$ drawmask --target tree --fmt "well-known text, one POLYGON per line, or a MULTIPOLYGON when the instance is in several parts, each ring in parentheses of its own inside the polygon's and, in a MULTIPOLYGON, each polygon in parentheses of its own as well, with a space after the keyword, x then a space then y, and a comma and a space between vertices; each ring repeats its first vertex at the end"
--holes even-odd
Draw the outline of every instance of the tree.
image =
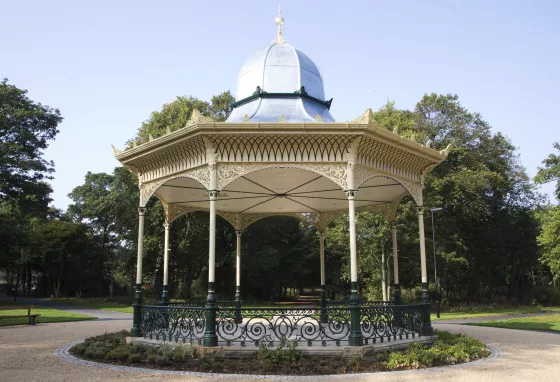
MULTIPOLYGON (((510 298, 517 298, 520 287, 526 283, 533 267, 538 266, 538 252, 536 247, 537 223, 531 211, 536 205, 538 198, 530 181, 520 163, 514 147, 508 139, 499 133, 493 134, 489 125, 478 113, 471 113, 461 105, 456 95, 426 94, 416 105, 413 111, 396 109, 393 103, 389 103, 374 114, 376 121, 382 126, 423 144, 439 149, 452 145, 448 158, 427 175, 425 182, 424 206, 445 208, 438 218, 438 231, 437 254, 441 261, 439 273, 448 298, 462 299, 465 295, 470 299, 489 298, 493 295, 502 293, 501 288, 507 287, 510 298)), ((416 280, 418 267, 417 219, 411 201, 402 203, 399 219, 399 244, 401 265, 401 281, 416 280)))
MULTIPOLYGON (((555 190, 557 198, 560 199, 560 155, 550 154, 547 158, 542 161, 544 168, 539 167, 537 174, 534 179, 537 184, 542 184, 554 181, 556 181, 556 190, 555 190)), ((560 151, 560 143, 556 142, 553 145, 556 150, 560 151)))
POLYGON ((50 140, 54 139, 58 131, 57 126, 63 120, 59 111, 35 102, 28 98, 26 90, 22 90, 13 85, 8 84, 8 80, 4 79, 0 84, 0 199, 5 201, 9 199, 25 205, 27 211, 46 211, 51 190, 49 185, 43 181, 51 178, 50 174, 54 171, 54 163, 43 158, 43 150, 47 148, 50 140))
POLYGON ((538 238, 538 242, 542 249, 542 254, 541 261, 549 267, 555 281, 560 280, 560 206, 549 206, 539 213, 542 226, 542 230, 538 238))
MULTIPOLYGON (((538 242, 542 249, 542 254, 541 261, 549 267, 555 280, 560 280, 560 206, 546 206, 538 213, 542 226, 542 230, 538 238, 538 242)), ((547 158, 543 160, 544 168, 539 168, 535 180, 536 183, 541 184, 556 181, 556 197, 560 200, 560 155, 550 154, 547 158)), ((560 143, 556 142, 553 145, 555 149, 560 151, 560 143)))

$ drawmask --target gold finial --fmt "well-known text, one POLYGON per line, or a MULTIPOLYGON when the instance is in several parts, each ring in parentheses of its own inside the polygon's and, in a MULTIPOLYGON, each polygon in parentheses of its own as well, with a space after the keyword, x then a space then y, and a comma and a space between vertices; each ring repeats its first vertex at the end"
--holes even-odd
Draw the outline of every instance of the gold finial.
POLYGON ((275 22, 277 26, 277 35, 275 40, 273 41, 276 43, 284 43, 285 41, 283 37, 282 31, 282 27, 284 23, 284 19, 281 14, 280 8, 280 4, 279 6, 278 13, 277 17, 275 17, 275 22))

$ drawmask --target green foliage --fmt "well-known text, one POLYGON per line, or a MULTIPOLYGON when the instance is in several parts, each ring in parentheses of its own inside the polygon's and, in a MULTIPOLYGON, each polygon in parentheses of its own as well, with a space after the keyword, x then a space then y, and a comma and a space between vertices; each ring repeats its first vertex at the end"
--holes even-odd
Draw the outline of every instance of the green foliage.
POLYGON ((542 249, 541 261, 548 266, 553 276, 555 281, 560 280, 560 206, 549 206, 540 211, 538 215, 541 221, 542 230, 537 240, 542 249))
MULTIPOLYGON (((542 184, 554 181, 556 182, 556 195, 559 200, 560 198, 560 155, 550 154, 547 158, 543 160, 544 168, 539 168, 536 176, 535 177, 535 182, 538 184, 542 184)), ((560 151, 560 143, 556 141, 553 145, 556 150, 560 151)))
POLYGON ((266 365, 272 365, 285 364, 289 365, 298 362, 301 358, 301 353, 296 349, 297 345, 297 341, 289 341, 283 338, 281 342, 275 349, 271 349, 265 342, 261 342, 257 354, 257 358, 266 365))
POLYGON ((431 347, 417 343, 412 344, 402 352, 393 352, 389 354, 386 362, 386 366, 389 370, 404 369, 415 369, 440 365, 445 365, 469 362, 478 359, 487 357, 490 353, 486 346, 481 342, 473 338, 458 334, 454 334, 442 331, 436 331, 437 338, 431 347))
POLYGON ((51 179, 51 175, 54 171, 54 164, 43 158, 43 152, 48 146, 49 141, 54 139, 58 131, 57 126, 63 121, 59 111, 28 99, 26 90, 22 90, 13 85, 8 84, 8 79, 3 79, 0 84, 0 203, 8 200, 15 202, 30 213, 46 212, 51 188, 44 180, 51 179))

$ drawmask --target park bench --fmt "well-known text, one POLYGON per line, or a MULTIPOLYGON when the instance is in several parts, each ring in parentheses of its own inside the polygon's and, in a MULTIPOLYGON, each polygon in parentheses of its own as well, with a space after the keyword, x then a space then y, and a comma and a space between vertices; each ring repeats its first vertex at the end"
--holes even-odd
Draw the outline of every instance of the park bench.
POLYGON ((30 325, 35 325, 35 321, 38 316, 40 316, 40 314, 31 314, 31 309, 35 308, 33 307, 35 306, 27 306, 23 305, 15 306, 4 306, 0 305, 0 310, 19 310, 26 309, 28 310, 27 315, 0 315, 0 319, 13 318, 19 318, 28 317, 29 322, 27 323, 30 325))

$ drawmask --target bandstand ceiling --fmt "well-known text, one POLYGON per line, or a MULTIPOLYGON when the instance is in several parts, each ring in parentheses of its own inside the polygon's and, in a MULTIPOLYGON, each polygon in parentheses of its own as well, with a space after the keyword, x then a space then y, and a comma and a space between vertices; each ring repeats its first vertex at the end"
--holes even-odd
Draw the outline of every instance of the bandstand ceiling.
MULTIPOLYGON (((347 208, 348 199, 343 190, 332 181, 315 173, 295 168, 284 168, 280 167, 256 171, 240 177, 222 190, 217 200, 216 206, 218 210, 239 213, 281 213, 285 212, 296 213, 336 211, 347 208)), ((169 204, 173 204, 204 209, 208 208, 208 192, 203 185, 189 178, 176 178, 167 182, 156 191, 156 196, 169 204)), ((381 176, 371 179, 361 186, 356 201, 356 207, 361 207, 389 203, 400 198, 407 193, 406 189, 398 182, 393 179, 381 176)))

